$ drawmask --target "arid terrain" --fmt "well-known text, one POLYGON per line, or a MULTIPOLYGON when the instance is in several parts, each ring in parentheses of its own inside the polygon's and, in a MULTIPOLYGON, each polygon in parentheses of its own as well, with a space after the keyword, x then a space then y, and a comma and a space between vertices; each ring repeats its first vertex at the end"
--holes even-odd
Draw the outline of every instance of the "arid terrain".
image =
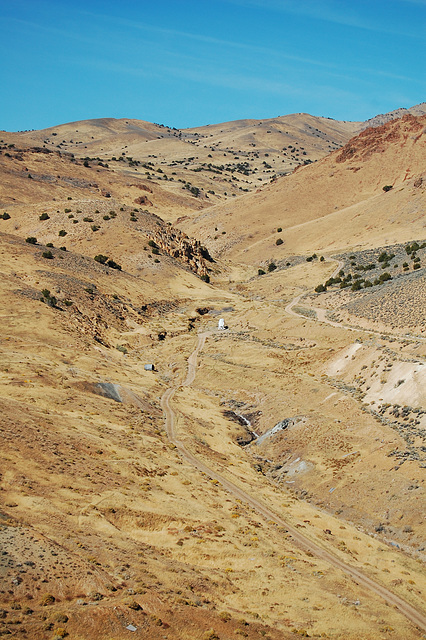
POLYGON ((65 124, 42 131, 0 132, 0 347, 1 463, 0 474, 0 635, 35 639, 116 640, 124 638, 199 640, 322 638, 338 640, 419 639, 426 633, 424 511, 426 391, 426 193, 424 104, 357 124, 299 114, 261 121, 240 121, 182 130, 140 121, 107 119, 65 124))

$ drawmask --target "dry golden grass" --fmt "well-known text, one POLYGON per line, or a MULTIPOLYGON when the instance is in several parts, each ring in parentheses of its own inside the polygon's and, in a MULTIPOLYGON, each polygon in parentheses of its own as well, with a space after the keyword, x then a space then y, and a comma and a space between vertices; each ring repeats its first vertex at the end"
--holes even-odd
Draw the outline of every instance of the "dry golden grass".
MULTIPOLYGON (((365 377, 376 402, 384 388, 373 388, 375 364, 380 358, 380 376, 388 369, 387 357, 398 372, 408 361, 424 357, 422 343, 331 326, 312 317, 290 316, 284 309, 295 296, 307 294, 336 269, 336 261, 301 262, 255 279, 258 255, 254 249, 246 263, 216 262, 212 287, 169 257, 149 258, 142 247, 156 218, 138 212, 142 229, 133 229, 128 221, 133 193, 122 176, 100 168, 98 189, 111 188, 111 199, 85 189, 29 179, 9 171, 1 193, 12 219, 0 221, 0 311, 2 322, 0 345, 0 401, 2 416, 2 441, 0 542, 6 554, 0 557, 0 631, 11 630, 19 637, 45 638, 54 635, 93 639, 121 637, 130 623, 139 628, 134 637, 205 639, 237 637, 283 639, 301 636, 372 640, 378 637, 419 638, 419 631, 398 611, 319 558, 306 553, 283 528, 273 524, 184 461, 167 439, 159 400, 166 389, 179 386, 187 375, 187 358, 194 349, 198 329, 211 330, 200 356, 194 382, 175 393, 176 429, 187 449, 223 476, 262 501, 308 537, 421 609, 425 586, 420 558, 423 530, 420 514, 423 479, 419 461, 410 456, 403 464, 389 453, 407 446, 404 432, 369 412, 354 378, 365 377), (260 435, 285 418, 295 418, 288 428, 258 444, 237 445, 244 428, 229 418, 232 411, 247 417, 260 435), (78 209, 102 226, 96 233, 70 221, 64 208, 78 209), (66 244, 68 252, 52 249, 54 260, 42 258, 45 246, 24 243, 31 234, 45 243, 66 244), (106 253, 123 266, 123 272, 104 268, 92 259, 98 253, 106 253), (105 387, 121 395, 122 403, 105 396, 105 387), (56 307, 46 303, 45 289, 58 299, 56 307), (219 317, 224 317, 229 329, 215 332, 219 317), (104 222, 107 209, 117 209, 117 217, 104 222), (156 373, 143 371, 147 362, 156 364, 156 373), (39 221, 42 211, 49 211, 50 220, 39 221), (61 227, 69 231, 63 239, 57 236, 61 227)), ((76 181, 87 169, 58 157, 25 155, 25 162, 34 174, 63 175, 65 167, 76 181)), ((419 187, 409 186, 382 195, 397 208, 408 191, 414 203, 419 187)), ((166 208, 172 196, 156 186, 151 198, 166 208)), ((340 244, 350 243, 349 224, 342 224, 340 244)), ((311 310, 319 301, 311 296, 298 304, 311 310)), ((304 246, 293 243, 298 251, 315 249, 311 235, 304 246)), ((121 140, 122 131, 116 122, 114 133, 121 140)), ((158 130, 146 125, 147 137, 158 130)), ((226 144, 237 139, 235 129, 226 144)))

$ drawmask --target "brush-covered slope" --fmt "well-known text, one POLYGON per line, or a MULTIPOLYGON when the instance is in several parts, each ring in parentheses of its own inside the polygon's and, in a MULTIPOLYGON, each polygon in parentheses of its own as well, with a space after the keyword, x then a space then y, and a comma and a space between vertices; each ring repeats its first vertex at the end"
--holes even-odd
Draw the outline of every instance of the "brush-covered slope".
MULTIPOLYGON (((301 164, 314 162, 346 143, 360 123, 344 122, 302 114, 293 114, 273 119, 259 120, 244 120, 181 130, 137 120, 104 118, 70 123, 38 131, 1 134, 6 144, 39 146, 45 149, 72 153, 77 157, 94 159, 108 165, 110 169, 128 176, 144 176, 173 194, 192 196, 200 208, 256 189, 262 184, 268 183, 276 176, 285 175, 301 164)), ((173 220, 173 212, 167 211, 165 217, 173 220)))
POLYGON ((202 237, 215 252, 247 263, 256 264, 267 257, 279 260, 292 253, 336 250, 357 245, 378 246, 424 236, 425 180, 424 182, 426 116, 418 117, 408 115, 376 128, 369 128, 348 142, 345 146, 312 166, 304 167, 256 193, 227 204, 211 208, 195 218, 184 222, 183 228, 202 237), (275 246, 278 236, 284 241, 280 246, 275 246), (387 193, 382 187, 393 187, 387 193), (282 234, 277 234, 277 228, 282 228, 282 234))

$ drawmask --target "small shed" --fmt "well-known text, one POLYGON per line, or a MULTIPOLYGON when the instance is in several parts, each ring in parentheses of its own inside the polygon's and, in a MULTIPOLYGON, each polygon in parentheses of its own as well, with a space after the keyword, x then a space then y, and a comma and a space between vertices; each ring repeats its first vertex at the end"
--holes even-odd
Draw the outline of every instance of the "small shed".
POLYGON ((225 328, 225 320, 222 318, 220 318, 218 324, 218 329, 220 330, 224 330, 225 328))
POLYGON ((155 371, 155 367, 154 364, 150 363, 144 365, 144 370, 149 371, 155 371))

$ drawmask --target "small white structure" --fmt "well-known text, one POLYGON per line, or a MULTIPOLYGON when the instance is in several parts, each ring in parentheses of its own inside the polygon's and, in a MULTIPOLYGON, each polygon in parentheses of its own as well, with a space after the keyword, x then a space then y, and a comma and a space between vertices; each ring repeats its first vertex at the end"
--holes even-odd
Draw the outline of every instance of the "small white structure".
POLYGON ((220 330, 224 330, 225 328, 225 322, 223 318, 220 318, 218 324, 218 329, 220 330))
POLYGON ((155 368, 154 364, 153 364, 149 363, 151 364, 145 364, 144 366, 144 370, 149 371, 154 371, 155 369, 155 368))

